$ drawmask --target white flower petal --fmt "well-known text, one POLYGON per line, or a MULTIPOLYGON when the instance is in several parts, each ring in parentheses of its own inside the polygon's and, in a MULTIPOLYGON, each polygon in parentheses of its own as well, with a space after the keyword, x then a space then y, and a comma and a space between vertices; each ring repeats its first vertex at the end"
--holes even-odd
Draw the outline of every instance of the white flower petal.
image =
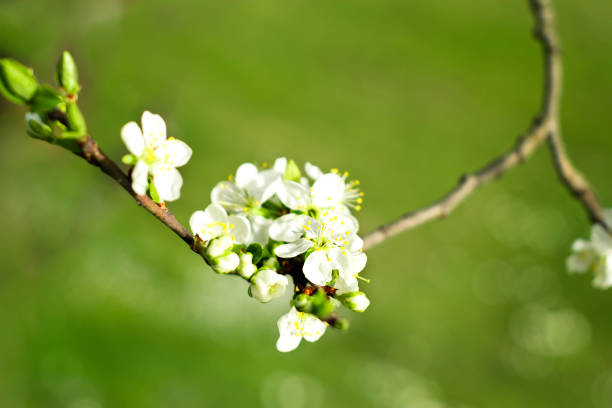
POLYGON ((332 264, 325 251, 320 251, 314 251, 307 257, 303 266, 303 271, 306 278, 315 285, 324 285, 332 279, 332 264))
POLYGON ((283 204, 287 207, 294 210, 304 210, 309 204, 309 194, 307 188, 298 183, 291 181, 282 180, 281 182, 277 183, 277 187, 276 194, 283 204))
POLYGON ((311 193, 312 199, 312 203, 316 206, 325 208, 337 206, 341 204, 343 198, 345 186, 344 180, 341 177, 334 173, 327 173, 318 178, 313 185, 311 193))
POLYGON ((129 152, 133 154, 137 157, 141 156, 145 148, 145 143, 143 135, 137 123, 132 121, 124 125, 121 129, 121 137, 129 152))
POLYGON ((173 167, 179 167, 184 165, 188 162, 192 155, 192 149, 185 143, 177 139, 170 138, 160 144, 158 148, 155 152, 156 157, 164 164, 173 167))
POLYGON ((601 253, 604 253, 612 249, 612 237, 600 224, 594 224, 591 230, 591 241, 596 250, 601 253))
POLYGON ((275 271, 270 269, 263 269, 256 274, 252 279, 253 280, 250 287, 251 296, 262 303, 266 303, 283 295, 284 294, 289 283, 287 277, 279 274, 275 271))
POLYGON ((612 287, 612 256, 609 255, 601 262, 595 272, 595 278, 592 285, 601 289, 607 289, 612 287))
POLYGON ((306 239, 299 239, 297 241, 279 246, 275 248, 275 253, 278 257, 285 258, 291 258, 296 256, 305 252, 313 246, 312 242, 306 239))
POLYGON ((236 243, 246 243, 249 238, 251 234, 251 229, 250 224, 246 217, 239 215, 232 215, 228 217, 228 222, 231 228, 230 232, 231 236, 235 239, 236 243))
POLYGON ((244 189, 249 185, 254 182, 258 174, 258 169, 254 164, 250 163, 244 163, 238 167, 235 177, 235 182, 238 187, 244 189))
POLYGON ((152 147, 156 147, 162 142, 166 139, 166 126, 165 122, 161 116, 156 114, 152 114, 151 112, 145 111, 142 116, 141 120, 142 126, 142 130, 146 145, 152 147))
POLYGON ((265 246, 268 242, 269 233, 269 229, 273 221, 262 216, 248 216, 251 224, 251 231, 252 235, 250 239, 253 242, 257 242, 265 246))
POLYGON ((149 168, 145 162, 141 160, 139 160, 134 167, 131 174, 132 182, 132 188, 136 193, 143 196, 146 192, 148 184, 148 178, 149 168))
POLYGON ((305 167, 305 171, 306 173, 311 179, 316 180, 323 175, 323 173, 320 168, 314 165, 309 162, 306 162, 305 167))
POLYGON ((299 227, 297 223, 299 216, 295 214, 290 213, 275 219, 269 227, 269 237, 277 241, 292 242, 298 240, 304 232, 299 227))
POLYGON ((161 200, 164 201, 172 201, 177 200, 180 196, 180 192, 183 182, 182 178, 178 170, 172 167, 162 171, 156 170, 153 175, 153 182, 161 200))
POLYGON ((315 342, 324 334, 327 327, 327 324, 315 316, 311 314, 306 313, 302 313, 301 320, 302 318, 302 335, 304 339, 310 342, 315 342))
POLYGON ((227 213, 221 205, 214 203, 208 205, 205 211, 206 214, 211 221, 219 221, 220 223, 224 222, 227 223, 228 219, 227 213))
POLYGON ((284 175, 286 168, 287 164, 287 160, 285 157, 281 157, 276 159, 273 166, 274 171, 275 171, 281 175, 284 175))
POLYGON ((276 347, 278 351, 283 352, 288 352, 293 350, 298 347, 300 343, 302 338, 298 333, 294 335, 281 335, 278 339, 276 343, 276 347))
POLYGON ((222 181, 215 186, 211 192, 211 202, 222 205, 226 209, 231 212, 243 212, 244 208, 247 204, 247 201, 241 189, 237 187, 234 183, 227 181, 222 181))

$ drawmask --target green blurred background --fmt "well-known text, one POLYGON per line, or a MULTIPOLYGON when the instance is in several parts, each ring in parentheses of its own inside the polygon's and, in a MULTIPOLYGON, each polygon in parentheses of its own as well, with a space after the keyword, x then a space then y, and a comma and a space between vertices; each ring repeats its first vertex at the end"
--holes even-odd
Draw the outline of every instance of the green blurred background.
MULTIPOLYGON (((612 292, 592 289, 589 276, 568 276, 563 265, 573 239, 588 234, 589 225, 581 208, 558 183, 546 148, 496 183, 477 192, 448 219, 415 229, 370 251, 364 288, 373 301, 367 313, 350 315, 352 326, 347 334, 330 330, 317 344, 306 343, 287 355, 275 351, 276 321, 289 308, 285 300, 263 305, 247 297, 245 281, 217 275, 99 171, 61 150, 25 136, 22 109, 1 100, 0 105, 0 229, 0 407, 57 407, 80 408, 125 407, 451 407, 612 407, 612 292)), ((181 170, 185 181, 181 199, 170 207, 185 224, 193 211, 208 205, 210 188, 244 161, 269 162, 279 155, 349 171, 360 180, 367 199, 360 215, 363 233, 403 212, 427 204, 453 186, 459 176, 506 150, 529 124, 540 103, 542 64, 525 1, 456 0, 312 1, 287 0, 177 1, 79 0, 65 1, 2 0, 0 7, 0 56, 12 56, 35 68, 39 78, 50 82, 61 49, 70 49, 80 66, 83 88, 80 101, 92 135, 113 158, 125 153, 118 129, 147 109, 165 117, 170 133, 194 147, 193 160, 181 170)), ((601 0, 586 2, 555 0, 565 56, 564 135, 573 160, 595 185, 603 202, 612 205, 612 117, 609 113, 612 92, 612 2, 601 0)))

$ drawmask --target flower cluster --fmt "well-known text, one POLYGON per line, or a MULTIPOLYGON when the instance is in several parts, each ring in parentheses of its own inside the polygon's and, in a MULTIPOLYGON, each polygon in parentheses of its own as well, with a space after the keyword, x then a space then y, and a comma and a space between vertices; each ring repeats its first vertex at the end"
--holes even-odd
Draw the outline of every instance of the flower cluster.
MULTIPOLYGON (((348 180, 348 172, 340 173, 336 168, 327 173, 311 163, 305 163, 304 174, 294 161, 279 157, 272 166, 244 163, 227 180, 219 182, 211 192, 211 204, 204 209, 194 212, 189 222, 195 241, 195 248, 215 271, 221 274, 236 274, 249 282, 248 295, 265 304, 287 293, 290 283, 295 285, 290 311, 277 321, 280 334, 277 344, 278 351, 294 350, 303 338, 310 342, 318 340, 329 326, 342 329, 348 327, 346 319, 339 317, 335 310, 341 305, 362 313, 369 305, 369 299, 359 289, 360 272, 364 269, 368 257, 362 250, 363 240, 357 235, 359 224, 351 212, 360 210, 363 200, 358 181, 348 180)), ((123 162, 134 166, 131 171, 132 189, 139 195, 147 194, 158 203, 179 199, 182 179, 176 168, 186 164, 193 152, 184 142, 166 136, 166 124, 159 115, 143 112, 140 128, 134 121, 121 128, 121 136, 130 153, 123 158, 123 162)))
POLYGON ((235 174, 218 183, 211 192, 211 203, 205 210, 195 211, 190 220, 190 226, 208 263, 219 273, 234 273, 249 281, 248 295, 261 302, 268 302, 285 294, 292 278, 295 288, 291 310, 278 321, 280 336, 276 347, 281 351, 289 351, 296 348, 302 338, 312 342, 321 337, 328 325, 340 328, 347 327, 346 321, 338 317, 335 310, 341 303, 354 311, 364 311, 370 302, 358 287, 359 274, 365 266, 367 258, 362 249, 363 242, 357 234, 359 225, 350 210, 360 210, 363 195, 358 188, 359 181, 347 181, 348 173, 341 173, 333 169, 327 174, 308 162, 304 168, 305 176, 294 161, 279 157, 272 166, 247 163, 240 165, 235 174))
POLYGON ((570 272, 575 273, 580 273, 593 272, 594 276, 593 285, 602 289, 606 289, 612 286, 612 236, 609 231, 612 229, 612 209, 604 210, 604 222, 609 227, 607 231, 602 225, 596 224, 592 226, 590 240, 579 239, 574 242, 572 248, 572 254, 567 260, 567 267, 570 272))

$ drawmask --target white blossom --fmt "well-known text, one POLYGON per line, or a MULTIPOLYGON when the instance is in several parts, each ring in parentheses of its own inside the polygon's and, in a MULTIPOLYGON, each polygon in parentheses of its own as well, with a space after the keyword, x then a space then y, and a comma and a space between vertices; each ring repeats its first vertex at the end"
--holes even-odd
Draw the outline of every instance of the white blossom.
POLYGON ((294 350, 299 344, 303 338, 310 342, 315 342, 323 335, 327 327, 327 323, 323 322, 314 315, 302 312, 298 312, 293 306, 290 311, 279 319, 277 325, 280 334, 276 344, 277 349, 282 352, 286 352, 294 350))
POLYGON ((249 222, 244 216, 236 215, 227 215, 226 211, 218 204, 212 203, 203 211, 198 211, 194 212, 190 219, 190 225, 192 232, 205 242, 223 235, 227 235, 236 243, 242 244, 247 242, 250 235, 250 226, 249 222))
MULTIPOLYGON (((602 225, 596 224, 591 227, 591 235, 590 240, 577 239, 572 246, 572 254, 567 260, 567 267, 569 272, 576 273, 594 272, 593 286, 603 289, 612 287, 612 236, 602 225)), ((604 213, 604 222, 608 225, 612 226, 612 211, 607 209, 604 213)))
POLYGON ((121 128, 121 137, 127 148, 137 160, 131 174, 132 180, 132 189, 138 194, 142 195, 146 193, 149 175, 151 175, 153 183, 161 201, 172 201, 180 198, 180 191, 183 181, 181 176, 176 168, 182 166, 188 162, 192 154, 191 148, 182 141, 166 136, 166 125, 161 116, 145 111, 142 116, 141 120, 142 130, 135 121, 129 122, 121 128))
POLYGON ((357 290, 357 275, 364 267, 368 257, 361 250, 363 242, 359 236, 353 232, 349 221, 341 215, 330 215, 320 221, 304 215, 296 217, 290 214, 278 220, 278 225, 287 227, 279 227, 280 231, 276 231, 277 226, 273 224, 270 230, 274 233, 278 232, 277 238, 290 238, 289 243, 277 247, 274 253, 280 258, 291 258, 310 251, 304 262, 303 271, 306 278, 314 284, 325 285, 332 281, 334 269, 338 271, 337 287, 342 291, 357 290))
POLYGON ((262 269, 253 276, 251 280, 251 285, 249 289, 251 296, 262 303, 266 303, 284 294, 289 283, 289 281, 286 276, 282 275, 271 269, 262 269))

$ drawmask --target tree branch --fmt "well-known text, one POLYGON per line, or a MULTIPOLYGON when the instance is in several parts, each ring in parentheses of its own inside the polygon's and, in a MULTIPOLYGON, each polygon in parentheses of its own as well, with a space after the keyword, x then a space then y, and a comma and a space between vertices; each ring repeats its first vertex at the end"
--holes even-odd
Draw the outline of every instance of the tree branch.
POLYGON ((535 22, 535 35, 541 46, 544 59, 544 81, 542 106, 530 129, 518 139, 514 148, 472 173, 462 177, 458 185, 440 199, 427 206, 407 213, 395 220, 377 228, 364 237, 364 251, 400 233, 432 220, 442 218, 446 216, 480 186, 503 175, 507 171, 523 163, 547 138, 558 175, 565 185, 582 204, 592 221, 603 225, 601 207, 595 193, 586 180, 573 166, 564 148, 560 133, 559 113, 562 88, 562 65, 558 38, 554 23, 554 14, 550 0, 528 0, 535 22))
MULTIPOLYGON (((116 163, 111 160, 99 147, 95 141, 87 134, 83 139, 78 140, 81 152, 76 154, 92 165, 97 167, 120 185, 144 208, 170 229, 184 241, 194 252, 199 253, 196 249, 193 236, 174 216, 165 205, 157 205, 151 198, 146 195, 139 195, 132 190, 130 177, 121 170, 116 163)), ((50 119, 57 120, 63 123, 67 123, 67 119, 64 113, 58 110, 53 110, 48 115, 50 119)))

